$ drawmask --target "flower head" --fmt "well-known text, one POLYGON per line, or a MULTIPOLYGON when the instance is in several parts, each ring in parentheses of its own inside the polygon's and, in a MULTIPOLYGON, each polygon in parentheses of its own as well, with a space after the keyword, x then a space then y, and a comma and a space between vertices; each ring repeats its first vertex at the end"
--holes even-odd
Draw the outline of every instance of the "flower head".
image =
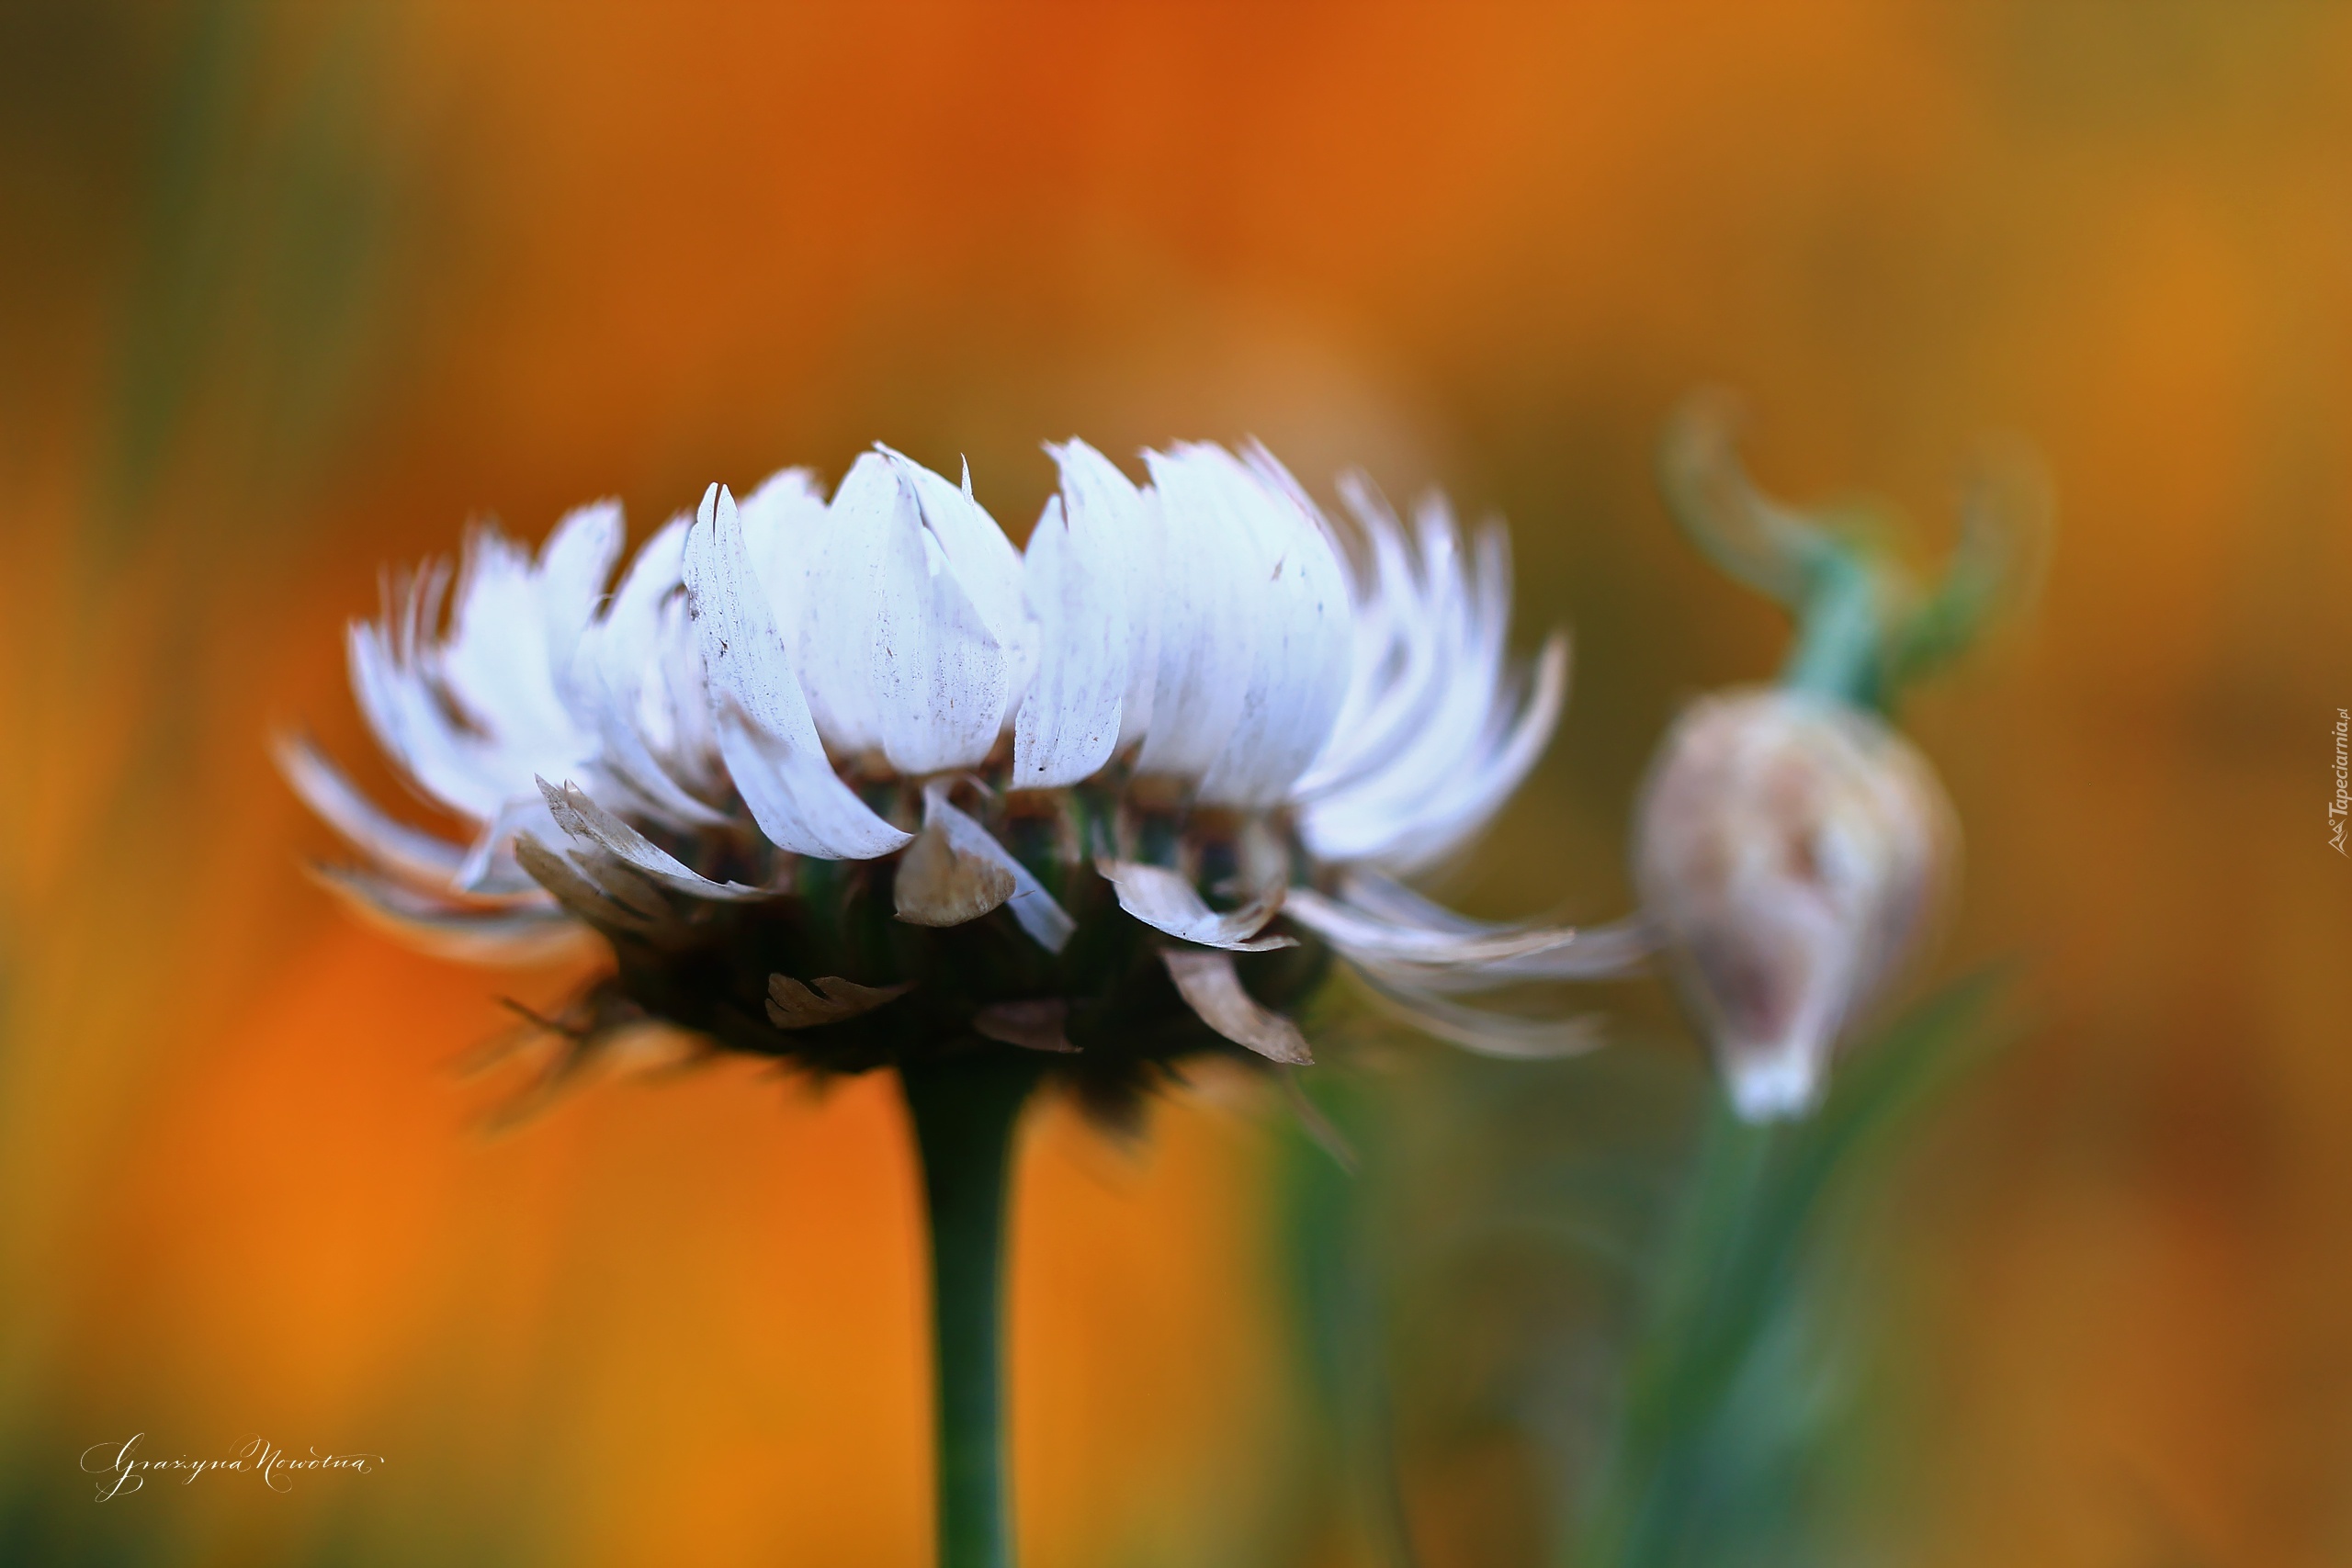
POLYGON ((1435 500, 1407 528, 1361 480, 1342 485, 1352 525, 1340 527, 1263 449, 1191 445, 1145 454, 1145 484, 1076 440, 1051 449, 1062 479, 1023 550, 1016 550, 971 491, 885 447, 858 458, 828 500, 806 470, 785 469, 738 502, 720 486, 650 537, 606 594, 622 533, 618 506, 603 502, 568 515, 536 556, 483 528, 456 574, 428 566, 350 635, 351 671, 364 714, 394 762, 423 793, 476 826, 469 842, 452 843, 386 817, 305 742, 280 745, 288 778, 366 861, 325 874, 365 908, 444 951, 490 961, 528 957, 594 934, 611 947, 616 969, 571 1016, 584 1049, 649 1015, 726 1046, 850 1071, 981 1043, 1042 1050, 1102 1104, 1116 1104, 1171 1056, 1216 1048, 1304 1063, 1307 1045, 1283 1012, 1337 955, 1476 1043, 1446 992, 1612 968, 1623 954, 1576 947, 1564 928, 1474 925, 1390 881, 1437 864, 1487 822, 1546 744, 1566 694, 1566 642, 1555 635, 1530 670, 1507 657, 1509 565, 1499 529, 1466 536, 1435 500))

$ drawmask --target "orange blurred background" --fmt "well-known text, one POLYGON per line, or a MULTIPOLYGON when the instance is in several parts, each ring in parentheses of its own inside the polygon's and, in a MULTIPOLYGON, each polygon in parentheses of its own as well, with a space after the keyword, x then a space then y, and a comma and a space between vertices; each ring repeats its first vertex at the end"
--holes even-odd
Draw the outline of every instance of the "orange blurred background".
MULTIPOLYGON (((1710 575, 1666 524, 1647 478, 1660 417, 1694 383, 1742 389, 1763 480, 1798 499, 1859 489, 1899 499, 1939 550, 1957 469, 1987 431, 2023 434, 2049 464, 2061 517, 2040 602, 1909 713, 1970 831, 1967 901, 1945 962, 2023 953, 2030 1032, 1917 1153, 1883 1272, 1902 1318, 1900 1386, 1924 1459, 1888 1512, 1888 1560, 1926 1563, 2352 1562, 2352 867, 2326 847, 2332 723, 2352 696, 2352 10, 2319 5, 1752 3, 1531 7, 305 4, 23 2, 0 17, 0 1447, 12 1479, 0 1549, 28 1562, 920 1562, 929 1548, 916 1190, 887 1083, 811 1093, 739 1066, 659 1086, 602 1086, 498 1138, 448 1065, 567 976, 492 976, 411 956, 345 918, 298 869, 330 843, 268 770, 266 734, 300 720, 384 790, 341 671, 341 624, 374 607, 379 567, 445 550, 482 513, 534 539, 571 503, 618 493, 638 537, 717 478, 741 489, 786 460, 839 470, 876 437, 943 468, 967 455, 981 498, 1020 533, 1050 489, 1040 440, 1262 436, 1311 483, 1361 463, 1395 496, 1430 483, 1512 524, 1523 645, 1555 618, 1577 628, 1578 686, 1560 742, 1453 891, 1476 908, 1618 913, 1623 814, 1649 747, 1690 693, 1770 671, 1783 633, 1773 614, 1710 575), (376 1476, 319 1478, 281 1497, 213 1482, 96 1506, 75 1455, 142 1429, 159 1452, 223 1453, 245 1435, 388 1456, 376 1476)), ((1303 1424, 1266 1259, 1269 1115, 1207 1094, 1163 1106, 1148 1148, 1119 1152, 1056 1110, 1034 1130, 1017 1213, 1014 1444, 1028 1559, 1037 1566, 1351 1560, 1298 1516, 1303 1424)), ((1491 1560, 1432 1538, 1430 1563, 1491 1560)))

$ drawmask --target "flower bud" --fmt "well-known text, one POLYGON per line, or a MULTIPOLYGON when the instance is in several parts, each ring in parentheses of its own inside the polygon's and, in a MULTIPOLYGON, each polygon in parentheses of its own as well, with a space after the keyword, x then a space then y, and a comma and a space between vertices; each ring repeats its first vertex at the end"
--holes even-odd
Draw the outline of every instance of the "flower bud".
POLYGON ((1635 872, 1645 907, 1672 950, 1686 998, 1711 1038, 1737 1113, 1753 1122, 1801 1115, 1818 1102, 1838 1039, 1879 998, 1918 947, 1957 856, 1953 814, 1929 766, 1914 747, 1875 716, 1831 698, 1783 689, 1751 689, 1706 697, 1684 713, 1666 740, 1645 789, 1636 825, 1635 872))

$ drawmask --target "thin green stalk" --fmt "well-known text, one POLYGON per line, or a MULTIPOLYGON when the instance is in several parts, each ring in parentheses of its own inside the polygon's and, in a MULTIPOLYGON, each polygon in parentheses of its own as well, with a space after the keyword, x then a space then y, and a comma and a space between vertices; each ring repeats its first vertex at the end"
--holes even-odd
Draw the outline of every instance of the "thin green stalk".
POLYGON ((1882 607, 1883 565, 1854 547, 1841 543, 1824 543, 1813 563, 1808 590, 1797 611, 1797 636, 1781 676, 1781 683, 1790 689, 1812 692, 1883 714, 1893 694, 1885 688, 1884 624, 1882 607))
POLYGON ((989 1049, 900 1067, 900 1077, 922 1161, 931 1246, 934 1360, 938 1562, 941 1568, 1012 1568, 1001 1390, 1005 1215, 1014 1137, 1021 1109, 1038 1075, 1034 1065, 989 1049))

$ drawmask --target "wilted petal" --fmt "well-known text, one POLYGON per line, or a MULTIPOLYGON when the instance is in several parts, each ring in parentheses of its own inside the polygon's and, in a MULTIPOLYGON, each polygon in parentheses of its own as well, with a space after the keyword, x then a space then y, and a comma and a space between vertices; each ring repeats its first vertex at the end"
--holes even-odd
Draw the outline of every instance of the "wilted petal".
POLYGON ((912 981, 882 987, 866 987, 837 976, 818 977, 811 986, 778 973, 770 976, 766 1010, 769 1018, 779 1029, 794 1030, 842 1021, 870 1012, 913 989, 912 981))
POLYGON ((972 1021, 973 1031, 985 1038, 1034 1050, 1060 1054, 1074 1054, 1080 1049, 1068 1039, 1065 1027, 1069 1010, 1069 1002, 1060 998, 1043 998, 990 1004, 977 1010, 972 1021))
POLYGON ((606 887, 609 878, 592 878, 580 863, 531 835, 517 838, 514 852, 521 867, 570 914, 599 929, 622 931, 639 936, 651 936, 668 923, 668 913, 649 890, 623 886, 618 899, 606 887))
POLYGON ((559 787, 540 779, 539 785, 552 818, 569 837, 597 847, 672 891, 719 902, 777 897, 775 890, 755 888, 730 882, 720 884, 703 877, 649 840, 625 821, 609 812, 572 784, 559 787))
POLYGON ((931 927, 954 927, 977 919, 1006 903, 1017 887, 1011 872, 993 859, 960 851, 935 815, 898 862, 893 884, 897 918, 908 923, 931 927))
POLYGON ((948 799, 950 781, 934 779, 925 786, 926 832, 935 830, 955 856, 989 864, 1011 879, 1012 890, 1005 901, 1023 931, 1050 953, 1060 953, 1075 931, 1075 924, 1034 874, 978 822, 953 806, 948 799))
POLYGON ((1313 1058, 1302 1033, 1291 1020, 1260 1006, 1241 985, 1230 953, 1171 948, 1162 951, 1162 960, 1182 998, 1202 1021, 1222 1036, 1279 1064, 1307 1065, 1313 1058))
POLYGON ((1227 913, 1214 912, 1189 881, 1172 870, 1137 863, 1102 859, 1096 862, 1099 874, 1113 883, 1119 904, 1129 915, 1166 933, 1200 945, 1238 952, 1260 952, 1296 945, 1294 937, 1258 935, 1283 905, 1283 890, 1278 886, 1262 892, 1239 909, 1227 913))

